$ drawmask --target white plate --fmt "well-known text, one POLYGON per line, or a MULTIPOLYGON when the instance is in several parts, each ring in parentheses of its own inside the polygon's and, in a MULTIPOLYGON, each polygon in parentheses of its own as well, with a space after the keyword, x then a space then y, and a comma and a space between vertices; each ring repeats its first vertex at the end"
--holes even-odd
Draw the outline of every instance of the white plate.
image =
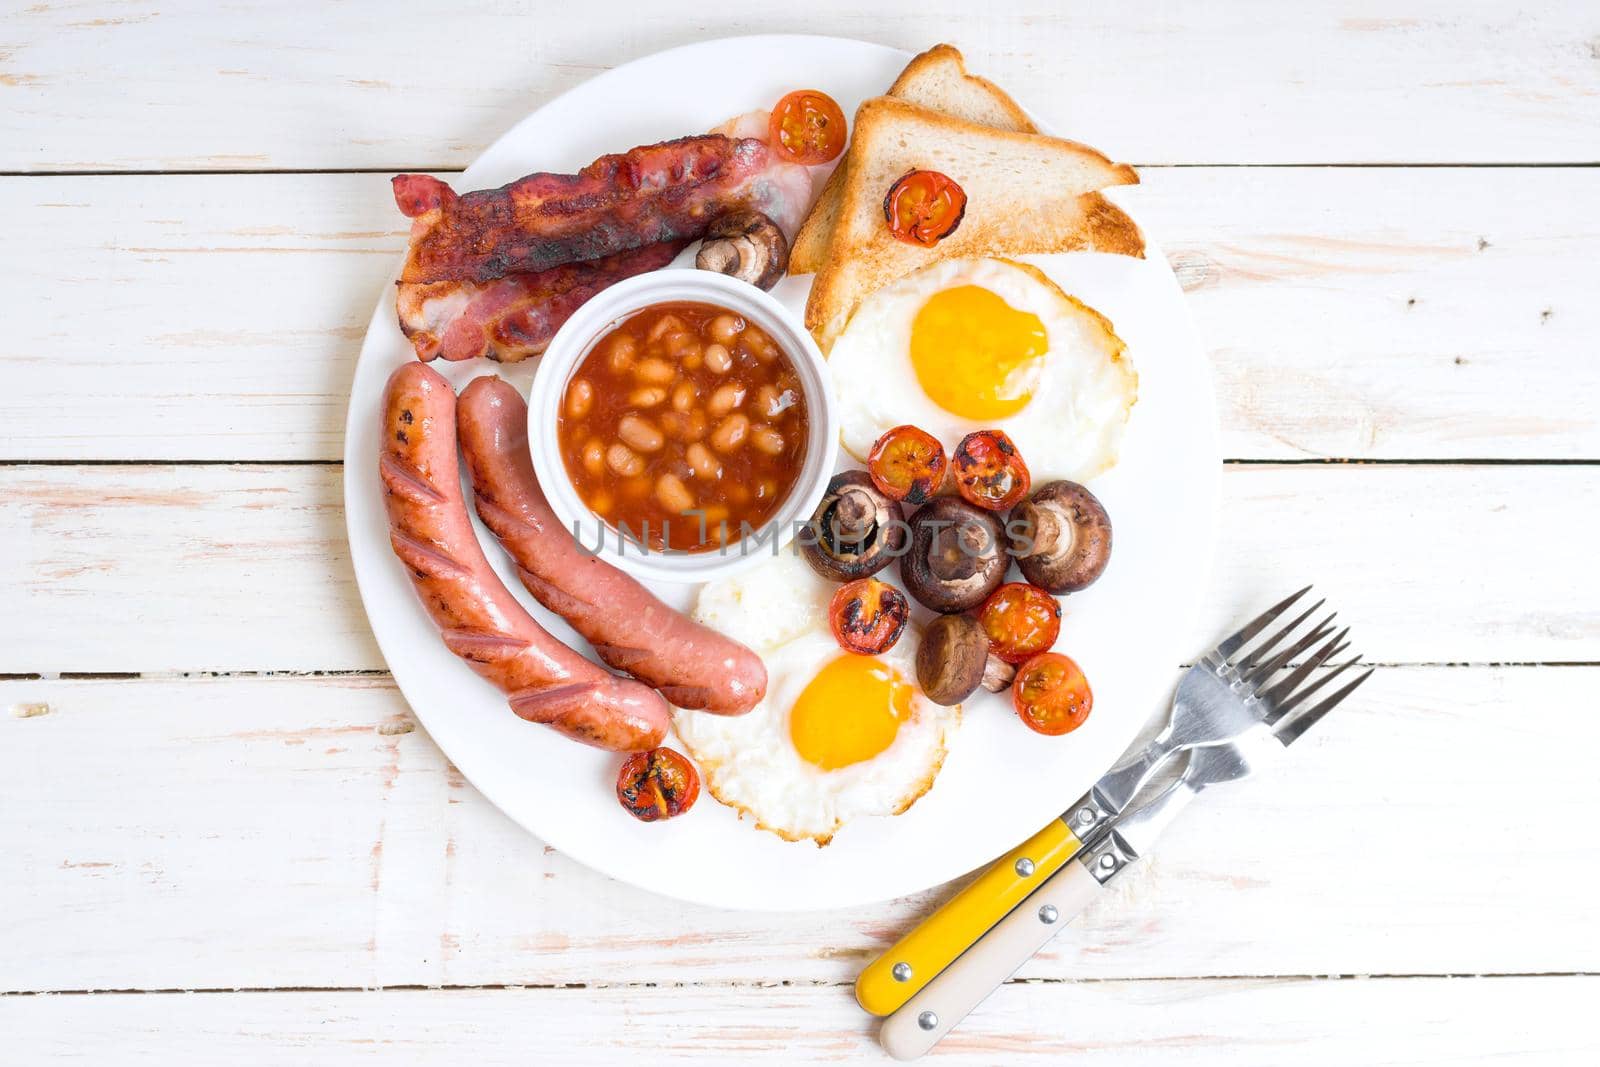
MULTIPOLYGON (((1098 255, 1034 257, 1034 262, 1113 322, 1139 373, 1140 392, 1119 466, 1092 484, 1112 517, 1117 536, 1112 564, 1100 583, 1068 600, 1060 645, 1083 666, 1095 693, 1095 710, 1083 728, 1062 738, 1045 738, 1024 729, 1002 697, 972 699, 935 787, 905 815, 849 823, 827 848, 783 842, 705 796, 689 817, 647 826, 626 815, 613 797, 618 756, 583 747, 512 715, 501 695, 445 650, 389 546, 377 470, 377 427, 383 382, 412 353, 396 324, 392 288, 380 296, 357 366, 347 424, 345 466, 348 531, 358 585, 380 647, 413 711, 448 757, 496 805, 542 840, 596 870, 661 894, 722 907, 806 911, 852 905, 915 892, 970 871, 1033 833, 1085 790, 1167 699, 1186 650, 1178 644, 1204 588, 1212 553, 1219 460, 1209 371, 1175 278, 1153 242, 1144 261, 1098 255)), ((794 88, 821 88, 851 114, 861 100, 884 91, 910 57, 898 50, 846 39, 768 35, 713 41, 664 52, 607 72, 541 107, 489 148, 453 185, 460 191, 496 186, 534 170, 574 169, 605 153, 707 129, 738 112, 768 106, 794 88)), ((586 649, 570 628, 525 596, 496 544, 480 526, 479 537, 508 587, 560 638, 586 649)), ((478 374, 499 372, 526 392, 534 367, 435 363, 459 388, 478 374)), ((774 293, 799 309, 808 279, 787 279, 774 293)), ((670 601, 687 604, 691 588, 664 586, 670 601)), ((1136 209, 1136 188, 1117 198, 1136 209)), ((1005 70, 983 71, 1004 84, 1005 70)))

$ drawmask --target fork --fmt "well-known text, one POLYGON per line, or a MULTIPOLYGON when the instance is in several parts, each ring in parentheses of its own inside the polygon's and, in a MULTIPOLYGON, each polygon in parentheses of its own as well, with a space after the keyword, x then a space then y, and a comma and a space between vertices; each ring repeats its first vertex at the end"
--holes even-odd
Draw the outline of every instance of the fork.
POLYGON ((1260 640, 1256 640, 1310 592, 1309 585, 1272 606, 1231 635, 1186 671, 1180 680, 1166 725, 1145 747, 1104 776, 1058 818, 991 865, 978 878, 902 938, 861 973, 855 986, 858 1003, 871 1014, 887 1015, 899 1008, 981 935, 1074 856, 1087 841, 1116 819, 1156 772, 1178 754, 1198 747, 1228 743, 1266 722, 1276 722, 1310 693, 1296 692, 1306 676, 1346 648, 1348 628, 1333 636, 1333 612, 1296 640, 1291 635, 1326 603, 1320 600, 1260 640), (1314 646, 1315 650, 1294 672, 1269 687, 1267 681, 1314 646))
POLYGON ((1169 759, 1189 749, 1229 742, 1266 721, 1276 721, 1288 709, 1283 706, 1297 682, 1347 647, 1348 627, 1323 644, 1299 669, 1298 679, 1289 678, 1267 690, 1260 687, 1278 671, 1333 632, 1334 611, 1299 639, 1288 644, 1290 635, 1327 601, 1320 600, 1246 652, 1245 647, 1312 589, 1308 585, 1270 608, 1229 637, 1190 668, 1180 680, 1167 724, 1137 755, 1122 762, 1092 787, 1085 799, 1071 810, 1069 824, 1081 838, 1093 833, 1115 816, 1169 759))
POLYGON ((1372 675, 1371 667, 1314 705, 1305 706, 1306 701, 1359 661, 1359 655, 1331 670, 1310 684, 1304 684, 1315 666, 1309 660, 1265 691, 1258 686, 1291 661, 1282 655, 1236 663, 1224 658, 1209 664, 1213 670, 1259 700, 1267 712, 1229 743, 1193 746, 1182 774, 1152 799, 1113 819, 1103 832, 1084 847, 1076 862, 1048 879, 882 1024, 879 1043, 896 1059, 912 1059, 926 1052, 1083 910, 1105 885, 1143 855, 1189 801, 1211 786, 1244 778, 1270 764, 1372 675))

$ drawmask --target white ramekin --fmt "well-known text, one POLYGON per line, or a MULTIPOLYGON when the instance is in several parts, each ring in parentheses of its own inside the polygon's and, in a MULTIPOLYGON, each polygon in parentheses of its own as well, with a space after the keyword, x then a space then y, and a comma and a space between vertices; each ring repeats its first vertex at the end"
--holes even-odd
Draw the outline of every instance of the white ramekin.
POLYGON ((625 280, 592 297, 559 329, 541 360, 529 396, 529 440, 535 472, 552 508, 568 531, 579 530, 582 545, 642 581, 704 582, 740 571, 788 546, 797 524, 808 520, 823 495, 835 465, 839 430, 832 384, 825 359, 802 324, 768 293, 730 277, 702 269, 662 269, 625 280), (729 308, 765 330, 790 358, 800 378, 808 410, 809 436, 802 466, 792 490, 767 529, 776 526, 776 536, 757 543, 754 537, 700 553, 643 551, 633 542, 625 543, 585 505, 572 484, 560 454, 557 426, 565 388, 575 369, 602 336, 628 316, 650 306, 669 301, 697 301, 729 308), (607 532, 596 550, 601 529, 607 532))

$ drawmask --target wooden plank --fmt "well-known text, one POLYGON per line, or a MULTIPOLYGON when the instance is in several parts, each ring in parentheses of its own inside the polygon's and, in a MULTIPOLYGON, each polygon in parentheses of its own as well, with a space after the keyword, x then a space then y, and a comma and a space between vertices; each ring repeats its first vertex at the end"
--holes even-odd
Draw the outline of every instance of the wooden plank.
MULTIPOLYGON (((0 673, 82 671, 343 670, 383 668, 355 592, 342 521, 342 473, 337 466, 127 466, 0 466, 0 587, 9 590, 9 610, 0 615, 0 673)), ((1600 662, 1600 577, 1583 538, 1570 535, 1576 517, 1600 510, 1600 469, 1593 467, 1296 465, 1227 467, 1223 478, 1222 535, 1210 599, 1190 643, 1197 650, 1210 646, 1225 621, 1247 617, 1297 582, 1316 580, 1358 627, 1363 650, 1376 662, 1600 662)))
POLYGON ((377 668, 383 664, 361 609, 348 557, 339 467, 113 467, 0 467, 0 582, 8 601, 0 626, 0 673, 76 671, 137 671, 377 668))
MULTIPOLYGON (((409 985, 850 982, 862 966, 947 895, 944 889, 847 912, 783 915, 729 912, 673 902, 602 878, 529 838, 464 782, 412 720, 388 678, 191 678, 182 680, 0 681, 0 852, 8 862, 0 887, 0 991, 409 985), (27 702, 49 710, 27 718, 2 716, 6 706, 27 702)), ((1592 898, 1600 847, 1588 826, 1596 797, 1590 757, 1600 743, 1600 722, 1591 708, 1600 668, 1432 668, 1383 669, 1350 705, 1323 723, 1270 779, 1212 793, 1185 815, 1157 852, 1021 972, 1024 979, 1600 971, 1592 898)))
POLYGON ((0 342, 0 362, 21 385, 0 401, 0 459, 337 459, 355 360, 376 300, 395 268, 405 231, 383 175, 333 176, 16 178, 0 180, 0 195, 11 196, 19 224, 0 231, 0 282, 17 308, 30 308, 0 342))
MULTIPOLYGON (((641 1061, 656 1064, 889 1062, 876 1045, 873 1025, 841 988, 811 987, 762 989, 684 988, 242 993, 178 997, 113 995, 4 998, 0 1006, 9 1051, 24 1062, 117 1060, 133 1049, 158 1051, 163 1064, 279 1064, 343 1064, 380 1058, 421 1065, 558 1063, 573 1066, 641 1061)), ((1164 1067, 1216 1061, 1235 1067, 1278 1067, 1289 1059, 1306 1067, 1375 1063, 1421 1065, 1515 1064, 1560 1067, 1593 1061, 1600 1045, 1587 1014, 1600 987, 1595 977, 1240 981, 1008 985, 941 1045, 936 1063, 958 1065, 1073 1062, 1099 1067, 1164 1067)))
MULTIPOLYGON (((1325 0, 1306 4, 1138 7, 1019 4, 996 9, 942 0, 892 0, 865 13, 853 0, 812 0, 803 23, 807 31, 863 38, 914 50, 946 38, 962 44, 974 68, 993 77, 1065 132, 1135 162, 1595 161, 1600 82, 1593 11, 1578 3, 1519 11, 1440 0, 1325 0)), ((591 13, 579 6, 526 6, 483 0, 452 4, 447 21, 431 5, 390 3, 377 18, 367 7, 310 2, 134 5, 99 2, 16 5, 0 38, 0 169, 47 171, 464 166, 491 140, 543 100, 619 63, 669 47, 720 36, 793 30, 798 24, 785 6, 751 6, 686 21, 646 0, 622 0, 607 10, 607 33, 594 33, 591 13)))
MULTIPOLYGON (((1589 398, 1600 394, 1600 309, 1588 295, 1600 289, 1600 213, 1573 209, 1600 202, 1600 171, 1592 169, 1380 169, 1153 169, 1126 198, 1171 252, 1214 363, 1224 454, 1235 458, 1600 458, 1600 418, 1589 398)), ((398 258, 405 234, 383 175, 0 178, 15 223, 0 230, 0 291, 18 309, 0 343, 11 386, 0 398, 0 460, 336 460, 356 355, 373 306, 398 258)))
POLYGON ((1152 234, 1166 243, 1213 364, 1224 455, 1235 458, 1511 459, 1600 457, 1600 409, 1578 396, 1600 397, 1600 311, 1588 294, 1600 290, 1600 210, 1570 209, 1577 204, 1600 205, 1600 170, 1471 169, 1331 170, 1188 169, 1157 171, 1127 196, 1152 234))

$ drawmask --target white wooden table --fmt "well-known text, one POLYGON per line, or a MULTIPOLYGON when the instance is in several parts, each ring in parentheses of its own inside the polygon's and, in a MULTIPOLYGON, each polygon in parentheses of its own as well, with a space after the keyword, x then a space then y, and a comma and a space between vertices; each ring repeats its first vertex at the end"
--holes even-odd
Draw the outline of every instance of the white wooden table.
POLYGON ((779 30, 836 33, 914 48, 946 38, 1057 126, 1142 167, 1134 208, 1174 257, 1214 362, 1225 454, 1223 527, 1211 599, 1193 648, 1281 588, 1315 578, 1343 608, 1383 670, 1267 784, 1207 796, 1150 862, 1055 942, 945 1044, 944 1063, 1066 1059, 1085 1064, 1595 1063, 1600 973, 1596 752, 1600 741, 1600 9, 1591 3, 1037 4, 832 0, 757 5, 398 3, 5 0, 0 17, 0 660, 0 875, 0 1062, 331 1063, 384 1056, 411 1063, 747 1063, 875 1058, 872 1028, 848 991, 857 970, 949 890, 845 913, 753 916, 682 905, 610 882, 540 846, 487 804, 415 726, 366 629, 343 540, 339 454, 345 395, 365 321, 404 237, 386 185, 395 170, 456 170, 538 102, 616 63, 704 37, 779 30))

